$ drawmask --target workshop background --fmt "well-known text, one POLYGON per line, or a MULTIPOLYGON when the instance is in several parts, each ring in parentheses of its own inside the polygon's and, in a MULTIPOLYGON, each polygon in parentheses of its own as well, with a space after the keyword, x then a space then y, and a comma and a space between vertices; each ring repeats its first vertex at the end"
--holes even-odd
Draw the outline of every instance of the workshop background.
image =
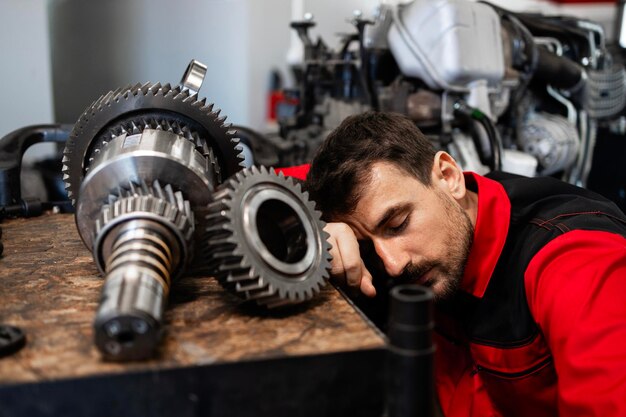
MULTIPOLYGON (((18 128, 33 124, 50 123, 74 123, 85 108, 96 98, 107 91, 133 82, 160 81, 178 82, 181 68, 193 58, 207 64, 209 68, 200 94, 218 104, 230 122, 266 131, 267 99, 272 70, 278 70, 286 84, 291 82, 288 67, 302 59, 302 45, 288 22, 301 19, 305 12, 313 13, 317 25, 310 33, 322 36, 327 43, 339 38, 335 34, 354 30, 348 21, 355 8, 370 16, 380 0, 203 0, 182 0, 174 2, 166 0, 0 0, 0 75, 5 99, 0 100, 0 137, 18 128)), ((561 13, 584 17, 602 24, 609 40, 612 36, 616 6, 612 1, 554 2, 542 0, 499 0, 492 3, 516 11, 538 11, 546 13, 561 13)), ((28 151, 25 161, 30 162, 54 154, 54 144, 39 144, 28 151)))
MULTIPOLYGON (((237 127, 243 143, 254 151, 264 147, 276 155, 255 154, 257 164, 283 166, 310 161, 310 152, 346 113, 363 111, 369 83, 359 84, 356 66, 369 60, 347 49, 379 4, 394 5, 401 1, 359 0, 0 0, 0 73, 5 95, 0 101, 0 138, 27 125, 58 123, 68 124, 48 137, 67 139, 71 126, 87 108, 65 150, 65 185, 76 201, 76 215, 55 213, 71 207, 66 200, 45 207, 54 209, 32 218, 3 218, 5 248, 0 266, 6 279, 0 279, 0 324, 11 324, 0 328, 0 341, 9 340, 0 356, 11 355, 0 368, 0 416, 44 415, 87 416, 114 415, 280 415, 377 416, 406 402, 432 407, 432 316, 432 297, 410 288, 393 287, 391 301, 381 296, 371 305, 359 303, 326 283, 331 265, 320 214, 298 183, 262 168, 240 171, 239 147, 214 108, 195 97, 194 68, 205 80, 198 95, 215 104, 237 127), (282 87, 299 87, 293 73, 308 53, 308 61, 326 60, 332 70, 320 71, 292 102, 285 92, 284 120, 272 120, 272 96, 282 87), (129 88, 126 102, 113 92, 90 109, 93 100, 116 87, 147 81, 178 84, 183 67, 193 59, 178 87, 156 85, 129 88), (353 33, 344 39, 345 50, 332 54, 307 40, 305 12, 315 16, 311 39, 322 37, 332 50, 341 46, 339 34, 353 33), (132 308, 149 316, 123 316, 124 293, 134 295, 132 308), (307 96, 330 85, 339 88, 343 101, 329 96, 307 96), (152 264, 159 273, 141 281, 139 263, 152 264), (294 309, 270 313, 257 307, 286 304, 294 309), (197 260, 177 279, 188 256, 197 260), (128 270, 131 284, 116 285, 128 270), (298 120, 297 105, 304 107, 306 116, 298 120), (289 25, 299 20, 300 37, 289 25), (303 271, 306 279, 285 279, 303 271), (239 295, 258 305, 244 304, 239 295)), ((557 65, 534 91, 520 75, 527 102, 514 100, 502 128, 523 120, 533 134, 533 120, 515 119, 517 108, 526 109, 556 134, 546 135, 558 156, 574 157, 556 167, 546 163, 538 173, 557 175, 572 170, 579 148, 571 139, 581 132, 582 156, 593 146, 596 119, 606 119, 600 128, 623 148, 626 125, 624 106, 625 72, 621 59, 596 65, 594 53, 584 56, 593 95, 576 97, 578 108, 564 99, 579 85, 566 77, 562 95, 552 89, 562 76, 557 65), (548 111, 567 101, 567 115, 548 111)), ((478 168, 501 169, 504 152, 493 123, 472 101, 475 92, 487 94, 485 79, 478 79, 471 91, 446 109, 442 103, 449 97, 439 84, 414 92, 413 85, 390 82, 379 90, 393 110, 396 99, 428 97, 439 111, 434 137, 442 146, 471 143, 472 135, 492 139, 489 158, 474 153, 478 168), (444 131, 444 116, 459 116, 459 129, 444 131)), ((614 39, 615 2, 498 1, 493 2, 510 10, 575 15, 601 24, 608 39, 614 39)), ((26 217, 32 214, 21 197, 38 197, 36 173, 45 159, 54 162, 42 177, 61 177, 61 144, 37 144, 26 154, 22 196, 12 194, 5 213, 26 217)), ((496 40, 488 25, 478 25, 479 41, 496 40)), ((416 81, 415 73, 398 75, 394 66, 393 80, 416 81)), ((515 149, 505 149, 522 161, 538 160, 515 149)), ((477 40, 468 56, 475 58, 478 50, 493 52, 477 40)), ((615 190, 626 204, 624 182, 617 178, 615 190)), ((616 165, 624 165, 617 147, 609 150, 616 165)), ((569 182, 585 186, 582 168, 569 182)), ((416 117, 427 129, 431 120, 427 112, 416 117)), ((541 39, 543 46, 557 48, 559 40, 541 39)), ((585 33, 600 33, 596 25, 587 25, 585 33)), ((567 66, 572 58, 559 56, 556 62, 567 66)), ((575 76, 587 76, 577 63, 575 76)), ((596 38, 582 38, 595 48, 596 38)))

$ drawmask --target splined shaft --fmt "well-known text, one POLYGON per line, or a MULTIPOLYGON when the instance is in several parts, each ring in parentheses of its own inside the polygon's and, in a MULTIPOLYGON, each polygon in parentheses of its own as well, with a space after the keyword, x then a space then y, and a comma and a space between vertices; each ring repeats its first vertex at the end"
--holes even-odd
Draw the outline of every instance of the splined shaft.
MULTIPOLYGON (((166 227, 153 220, 136 220, 127 222, 109 234, 106 240, 111 240, 111 253, 105 263, 106 279, 94 325, 96 344, 106 358, 118 360, 134 360, 151 356, 162 333, 161 324, 173 273, 179 265, 180 254, 184 249, 174 234, 166 227)), ((104 241, 105 247, 110 244, 104 241)))

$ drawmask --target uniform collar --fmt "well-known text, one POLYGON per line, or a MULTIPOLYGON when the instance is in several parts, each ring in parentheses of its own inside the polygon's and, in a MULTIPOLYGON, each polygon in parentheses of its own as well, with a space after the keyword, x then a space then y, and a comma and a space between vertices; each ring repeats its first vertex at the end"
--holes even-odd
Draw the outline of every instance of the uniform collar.
POLYGON ((495 181, 471 172, 464 173, 467 188, 478 192, 478 209, 473 241, 461 285, 461 289, 479 298, 483 296, 504 246, 508 232, 510 220, 511 206, 510 201, 502 185, 495 181))

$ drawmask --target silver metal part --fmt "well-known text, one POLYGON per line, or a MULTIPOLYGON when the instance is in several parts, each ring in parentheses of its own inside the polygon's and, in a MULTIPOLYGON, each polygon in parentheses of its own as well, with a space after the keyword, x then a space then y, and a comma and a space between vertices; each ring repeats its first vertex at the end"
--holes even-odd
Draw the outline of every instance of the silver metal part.
MULTIPOLYGON (((94 232, 96 239, 93 244, 94 257, 101 272, 106 273, 106 262, 113 251, 110 235, 116 235, 123 232, 118 230, 120 225, 126 227, 137 220, 144 220, 158 223, 168 230, 168 233, 175 237, 177 249, 169 250, 173 266, 185 265, 189 259, 187 247, 190 243, 194 232, 194 216, 188 201, 183 200, 182 193, 173 191, 170 185, 163 187, 156 180, 151 188, 144 183, 138 187, 131 183, 128 190, 124 192, 118 197, 112 197, 110 203, 103 206, 94 224, 94 232)), ((176 273, 182 272, 181 268, 176 273)))
POLYGON ((182 193, 173 191, 170 185, 163 187, 156 180, 151 188, 145 182, 138 186, 130 183, 128 189, 110 197, 110 203, 103 205, 94 226, 95 241, 93 245, 94 258, 101 272, 107 275, 94 325, 96 332, 96 344, 106 358, 121 360, 141 359, 152 355, 160 336, 163 313, 172 280, 182 273, 190 257, 191 240, 194 230, 193 214, 188 201, 183 200, 182 193), (111 334, 109 326, 121 326, 122 331, 111 334))
POLYGON ((172 87, 168 84, 148 83, 120 88, 105 94, 97 100, 85 111, 76 124, 65 146, 63 161, 63 178, 68 195, 75 205, 84 176, 89 170, 94 157, 104 148, 113 137, 126 133, 136 134, 148 128, 169 131, 192 141, 204 156, 212 159, 216 178, 218 183, 241 169, 241 150, 237 146, 239 141, 229 129, 230 125, 224 125, 226 117, 220 117, 220 111, 214 108, 213 104, 207 104, 205 99, 201 99, 180 87, 172 87))
POLYGON ((118 193, 119 187, 124 187, 130 182, 138 183, 159 181, 165 184, 175 184, 178 189, 185 190, 185 197, 193 207, 205 206, 210 201, 213 181, 210 161, 196 150, 193 143, 176 134, 159 130, 146 129, 141 134, 131 135, 123 134, 113 139, 95 158, 82 184, 76 210, 76 221, 79 232, 87 247, 91 249, 96 238, 94 225, 104 201, 107 201, 109 195, 118 193))
POLYGON ((536 157, 539 163, 538 173, 543 176, 568 169, 576 159, 580 144, 580 139, 575 126, 562 116, 545 113, 531 113, 529 117, 523 121, 518 133, 518 140, 521 148, 526 152, 536 157))
POLYGON ((254 167, 237 174, 222 185, 215 194, 215 201, 210 204, 207 225, 208 250, 205 257, 222 284, 247 299, 269 307, 298 303, 311 298, 318 292, 329 276, 330 264, 330 246, 326 240, 328 235, 323 231, 324 222, 320 220, 321 213, 315 210, 314 203, 308 200, 308 194, 301 191, 300 185, 263 167, 259 170, 254 167))
POLYGON ((595 118, 610 118, 619 115, 626 105, 626 72, 622 66, 615 65, 609 69, 599 70, 591 70, 587 71, 588 79, 588 87, 585 105, 587 111, 590 117, 595 118))
POLYGON ((100 272, 106 275, 101 301, 94 324, 96 345, 107 360, 134 360, 148 358, 155 352, 162 333, 163 314, 172 280, 182 274, 192 262, 196 244, 202 240, 197 230, 204 230, 204 214, 214 189, 222 180, 222 175, 229 176, 241 169, 240 149, 235 138, 213 107, 196 96, 207 68, 193 60, 183 77, 182 85, 176 88, 149 83, 115 90, 103 96, 85 111, 75 126, 64 150, 63 171, 67 190, 76 206, 76 225, 85 245, 92 250, 100 272))
POLYGON ((197 94, 200 89, 207 71, 207 66, 193 59, 187 68, 187 69, 181 80, 181 85, 192 94, 197 94))
POLYGON ((126 360, 142 359, 151 355, 154 351, 161 336, 163 315, 173 273, 180 266, 181 252, 185 250, 185 246, 172 231, 172 229, 164 226, 162 220, 139 218, 117 224, 103 237, 104 244, 108 249, 108 254, 104 263, 106 267, 106 279, 94 324, 96 345, 107 359, 126 360))
POLYGON ((404 75, 419 78, 434 90, 444 89, 448 91, 467 92, 469 83, 479 80, 486 80, 490 89, 496 87, 502 82, 505 72, 500 20, 497 14, 489 5, 468 1, 464 2, 451 0, 415 0, 410 3, 392 8, 393 23, 390 28, 388 35, 389 46, 399 67, 404 75))

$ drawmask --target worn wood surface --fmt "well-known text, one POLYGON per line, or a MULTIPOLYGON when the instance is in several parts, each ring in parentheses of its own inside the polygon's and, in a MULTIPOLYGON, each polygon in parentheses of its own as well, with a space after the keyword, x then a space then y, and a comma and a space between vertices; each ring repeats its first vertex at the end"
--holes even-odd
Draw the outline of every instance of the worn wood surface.
POLYGON ((20 326, 27 334, 27 346, 14 355, 0 359, 0 385, 43 381, 158 369, 164 369, 217 363, 376 349, 384 346, 384 340, 331 285, 327 285, 320 295, 305 306, 282 312, 264 312, 242 302, 239 298, 224 291, 215 280, 209 277, 182 277, 173 287, 166 315, 166 335, 156 358, 149 361, 119 364, 102 361, 94 345, 91 327, 103 281, 89 253, 80 240, 71 215, 48 214, 38 218, 6 221, 2 224, 5 249, 0 261, 0 323, 20 326))

